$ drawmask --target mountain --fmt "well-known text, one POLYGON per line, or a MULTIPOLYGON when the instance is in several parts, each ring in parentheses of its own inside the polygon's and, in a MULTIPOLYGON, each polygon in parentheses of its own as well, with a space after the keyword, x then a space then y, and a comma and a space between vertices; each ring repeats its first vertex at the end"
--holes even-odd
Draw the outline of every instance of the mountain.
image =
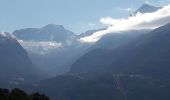
POLYGON ((88 46, 86 45, 81 44, 78 40, 78 35, 66 29, 61 25, 59 25, 49 24, 41 28, 28 28, 14 31, 13 34, 18 40, 19 42, 28 53, 28 55, 30 58, 33 64, 40 69, 44 70, 48 75, 49 73, 49 77, 62 74, 68 72, 70 68, 70 66, 88 46))
POLYGON ((163 7, 157 7, 147 4, 143 4, 142 6, 135 11, 132 15, 136 15, 138 13, 149 13, 154 12, 162 8, 163 7))
POLYGON ((36 85, 35 89, 48 94, 53 98, 57 100, 65 99, 74 100, 134 100, 169 100, 170 82, 169 78, 170 72, 170 62, 169 64, 170 56, 169 49, 170 39, 170 24, 168 24, 141 36, 133 41, 123 45, 117 48, 111 49, 99 49, 93 50, 82 56, 74 63, 70 72, 64 75, 58 76, 57 77, 42 81, 36 85))
POLYGON ((0 86, 18 86, 23 83, 28 82, 34 81, 41 77, 39 76, 41 75, 38 69, 35 68, 29 58, 26 51, 25 51, 15 38, 14 38, 8 33, 1 33, 0 36, 0 71, 0 86))
POLYGON ((98 41, 93 45, 88 48, 87 49, 84 54, 85 54, 84 56, 79 58, 71 67, 71 71, 75 69, 77 70, 78 69, 78 72, 89 70, 92 68, 92 69, 95 67, 91 67, 93 65, 95 65, 98 69, 100 65, 101 67, 105 64, 109 64, 106 62, 101 61, 104 60, 99 56, 105 57, 107 58, 103 58, 106 59, 108 59, 108 62, 110 57, 111 57, 110 52, 109 54, 109 49, 115 49, 127 44, 135 40, 141 36, 145 34, 146 34, 152 30, 131 30, 129 31, 120 33, 116 33, 108 34, 104 36, 98 41), (105 49, 108 50, 107 52, 102 52, 104 48, 105 51, 105 49), (98 59, 93 59, 93 57, 95 57, 98 59), (89 60, 90 61, 83 61, 85 60, 89 60), (98 62, 102 62, 101 63, 98 64, 98 62), (107 54, 107 56, 104 55, 107 54), (85 58, 88 57, 90 58, 85 58), (77 67, 79 68, 75 68, 76 67, 77 67), (83 58, 84 60, 82 60, 83 58), (90 65, 91 65, 90 67, 89 65, 90 65), (88 65, 89 67, 88 69, 88 65), (78 62, 79 61, 81 62, 78 62), (89 63, 86 63, 87 62, 89 63))
POLYGON ((101 29, 89 30, 77 36, 79 38, 80 38, 84 37, 89 36, 98 31, 101 31, 107 28, 103 28, 101 29))
POLYGON ((70 31, 65 29, 62 25, 49 24, 41 28, 28 28, 14 31, 13 34, 15 36, 20 40, 29 41, 51 41, 62 42, 66 41, 70 38, 74 37, 75 35, 74 33, 70 31))
POLYGON ((65 72, 68 71, 68 66, 67 68, 66 63, 69 61, 66 59, 71 59, 72 58, 72 54, 68 54, 67 52, 68 46, 70 43, 70 42, 74 40, 76 35, 72 32, 64 28, 62 25, 49 24, 41 28, 28 28, 14 31, 13 34, 18 40, 19 42, 28 53, 28 55, 35 66, 43 70, 49 74, 50 76, 53 75, 60 74, 65 72), (70 57, 71 55, 71 58, 70 57))
MULTIPOLYGON (((103 68, 103 66, 107 67, 107 66, 111 68, 113 65, 113 71, 116 70, 117 72, 120 71, 120 73, 123 72, 133 71, 134 74, 136 70, 138 74, 141 70, 146 71, 148 70, 150 73, 151 75, 151 69, 160 72, 163 65, 165 67, 165 71, 163 68, 162 70, 166 72, 169 64, 166 60, 170 59, 168 53, 169 55, 168 49, 169 51, 168 43, 169 45, 169 41, 170 35, 169 37, 170 30, 168 29, 170 26, 170 24, 168 24, 164 26, 154 30, 149 33, 146 34, 141 36, 137 39, 132 42, 126 44, 119 47, 115 49, 100 49, 88 52, 88 53, 83 56, 73 64, 72 69, 73 73, 75 70, 76 74, 78 72, 86 72, 85 70, 91 69, 90 72, 93 71, 97 71, 98 68, 103 68), (91 64, 95 64, 96 65, 91 65, 91 64), (84 63, 87 62, 89 63, 84 63)), ((168 74, 168 73, 169 72, 165 73, 168 74)))
MULTIPOLYGON (((29 52, 29 56, 31 59, 34 65, 35 64, 40 69, 41 69, 48 73, 47 74, 51 75, 49 77, 58 75, 63 74, 69 71, 70 69, 70 67, 74 61, 78 59, 80 55, 84 54, 85 50, 89 47, 85 45, 81 45, 79 42, 73 42, 70 44, 71 43, 67 44, 67 43, 62 45, 62 47, 56 48, 52 50, 49 50, 48 53, 42 54, 35 53, 33 52, 29 52)), ((40 50, 41 52, 41 49, 40 50)))
POLYGON ((122 45, 127 44, 127 43, 132 41, 144 34, 148 33, 148 32, 152 30, 130 30, 130 31, 118 33, 107 34, 105 35, 90 48, 93 49, 111 49, 116 48, 122 45))
POLYGON ((113 59, 115 59, 116 58, 110 59, 116 55, 112 55, 112 50, 119 48, 132 42, 145 34, 146 34, 151 31, 149 30, 132 30, 130 31, 129 31, 121 33, 115 33, 109 34, 104 36, 92 46, 87 50, 90 52, 88 52, 83 56, 78 59, 71 67, 71 71, 81 72, 82 70, 82 73, 86 72, 88 69, 88 71, 92 70, 96 70, 96 68, 100 69, 100 67, 103 68, 103 66, 109 65, 111 63, 113 59), (107 62, 103 62, 104 58, 105 59, 109 60, 107 62), (85 61, 88 60, 90 61, 85 61), (110 63, 109 62, 110 60, 110 63), (89 63, 86 63, 87 62, 89 63))
POLYGON ((170 24, 168 24, 166 25, 154 30, 147 35, 142 37, 135 43, 127 48, 121 48, 124 50, 120 53, 123 54, 124 54, 121 60, 124 60, 124 62, 118 61, 116 62, 121 62, 121 64, 119 64, 119 68, 116 68, 114 70, 116 69, 116 71, 126 73, 134 73, 143 74, 155 77, 159 77, 166 78, 170 75, 170 73, 168 70, 170 69, 169 66, 170 64, 168 60, 170 59, 170 55, 169 51, 170 49, 168 45, 170 44, 170 39, 169 41, 170 35, 170 29, 169 31, 170 24), (129 51, 133 51, 133 53, 130 53, 128 54, 129 51), (124 67, 127 66, 128 66, 128 68, 124 67), (126 56, 125 54, 126 52, 126 56))
POLYGON ((99 31, 97 30, 89 30, 79 35, 80 38, 83 37, 92 35, 93 33, 99 31))

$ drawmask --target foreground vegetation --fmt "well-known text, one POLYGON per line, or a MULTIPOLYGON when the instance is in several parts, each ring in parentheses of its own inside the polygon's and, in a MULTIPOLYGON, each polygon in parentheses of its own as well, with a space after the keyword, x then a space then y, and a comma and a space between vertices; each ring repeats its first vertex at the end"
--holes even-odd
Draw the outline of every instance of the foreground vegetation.
POLYGON ((34 93, 30 95, 28 94, 24 91, 17 88, 11 90, 5 89, 0 88, 0 100, 49 100, 49 99, 46 95, 37 93, 34 93))

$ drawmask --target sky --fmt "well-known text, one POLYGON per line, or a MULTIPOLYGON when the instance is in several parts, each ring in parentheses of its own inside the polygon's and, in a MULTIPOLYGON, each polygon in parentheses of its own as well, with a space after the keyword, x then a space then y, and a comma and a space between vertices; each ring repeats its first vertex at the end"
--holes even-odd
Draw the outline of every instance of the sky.
POLYGON ((100 23, 100 19, 106 16, 109 16, 113 18, 122 18, 126 17, 132 12, 139 7, 144 3, 149 3, 153 5, 160 6, 170 3, 170 0, 147 0, 149 1, 143 0, 0 0, 0 31, 3 31, 12 32, 15 30, 25 28, 33 28, 37 27, 38 28, 44 26, 48 24, 53 24, 62 25, 67 29, 71 30, 77 34, 79 34, 88 30, 101 28, 106 26, 100 23))

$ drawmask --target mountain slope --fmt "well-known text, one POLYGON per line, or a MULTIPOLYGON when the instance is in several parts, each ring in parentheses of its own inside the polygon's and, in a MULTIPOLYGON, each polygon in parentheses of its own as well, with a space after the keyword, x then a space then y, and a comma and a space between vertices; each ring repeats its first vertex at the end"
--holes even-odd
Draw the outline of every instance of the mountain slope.
POLYGON ((169 49, 170 50, 169 46, 168 46, 170 43, 169 37, 170 39, 170 29, 169 31, 170 24, 168 24, 164 26, 157 29, 153 31, 147 35, 137 40, 140 41, 135 43, 127 49, 125 49, 125 47, 123 52, 127 54, 127 55, 123 57, 124 61, 123 64, 120 60, 121 63, 119 67, 119 70, 123 72, 127 72, 144 74, 148 75, 159 76, 167 78, 168 75, 170 75, 170 72, 167 70, 170 70, 169 65, 170 65, 169 61, 170 57, 169 49), (128 54, 129 51, 133 51, 133 52, 128 54), (127 68, 124 66, 128 66, 127 68))
POLYGON ((98 41, 93 45, 94 46, 90 48, 95 49, 99 49, 97 48, 104 49, 111 49, 116 48, 122 45, 127 44, 127 43, 132 41, 144 34, 148 33, 148 32, 152 30, 130 30, 132 31, 122 32, 120 33, 116 33, 108 34, 104 36, 98 41))
POLYGON ((103 49, 97 49, 90 52, 81 57, 73 66, 74 67, 70 73, 47 80, 40 82, 38 87, 35 88, 42 92, 42 91, 48 94, 52 97, 58 100, 62 99, 77 100, 115 100, 169 100, 170 82, 169 77, 170 73, 169 69, 170 63, 169 64, 170 57, 169 53, 170 35, 170 24, 168 24, 152 31, 151 32, 140 37, 132 42, 118 48, 109 50, 103 49), (53 87, 55 84, 55 88, 53 87))
POLYGON ((4 36, 0 34, 0 68, 0 80, 5 86, 12 85, 20 85, 20 83, 25 82, 32 81, 38 78, 39 78, 40 73, 38 72, 39 70, 34 67, 29 58, 27 54, 27 53, 18 42, 17 40, 13 38, 8 36, 9 37, 4 36))
POLYGON ((114 48, 115 49, 121 47, 129 43, 130 43, 138 38, 143 35, 150 31, 151 30, 142 30, 138 31, 136 30, 132 30, 127 32, 121 33, 114 33, 103 36, 102 38, 91 47, 89 48, 89 52, 85 54, 85 55, 81 57, 73 64, 71 68, 71 73, 72 71, 79 72, 86 72, 86 70, 95 70, 97 68, 104 68, 102 67, 111 64, 112 60, 116 58, 112 58, 117 56, 112 54, 114 48), (103 60, 107 59, 107 62, 103 61, 103 60), (87 62, 89 63, 86 63, 87 62))
POLYGON ((101 68, 99 67, 100 65, 102 69, 104 65, 106 69, 109 66, 113 68, 112 71, 116 70, 115 72, 119 70, 120 72, 123 71, 130 70, 134 72, 138 70, 144 70, 144 68, 146 72, 148 67, 149 68, 148 71, 152 70, 150 69, 155 69, 157 68, 153 66, 158 66, 157 71, 162 71, 158 69, 161 69, 163 65, 164 67, 165 65, 165 69, 168 68, 169 62, 168 64, 168 59, 170 59, 168 53, 169 55, 169 41, 170 35, 169 37, 170 30, 168 29, 170 26, 170 24, 168 24, 153 31, 147 34, 142 36, 138 39, 131 43, 127 45, 127 44, 118 48, 114 49, 106 50, 95 50, 90 52, 83 56, 73 64, 72 69, 73 72, 81 72, 81 67, 83 72, 87 69, 92 69, 93 67, 97 67, 94 69, 90 71, 97 71, 97 68, 101 68), (89 65, 91 64, 96 64, 94 65, 89 65), (92 60, 87 60, 90 59, 92 60), (79 70, 76 69, 78 68, 79 70), (97 58, 96 56, 97 54, 97 58))

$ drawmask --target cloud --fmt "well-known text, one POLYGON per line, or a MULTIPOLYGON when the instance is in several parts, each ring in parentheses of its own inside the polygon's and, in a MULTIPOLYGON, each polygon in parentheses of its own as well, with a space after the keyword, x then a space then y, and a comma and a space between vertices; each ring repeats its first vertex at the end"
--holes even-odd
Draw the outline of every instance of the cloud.
POLYGON ((137 15, 126 18, 118 19, 114 19, 110 17, 107 17, 101 18, 100 22, 108 26, 109 27, 105 30, 100 31, 96 32, 91 35, 86 37, 80 38, 80 41, 86 43, 93 43, 97 41, 102 37, 107 34, 116 33, 122 33, 126 31, 135 30, 150 29, 154 29, 166 24, 170 22, 170 5, 168 5, 157 11, 152 13, 147 13, 143 14, 139 13, 137 15))

